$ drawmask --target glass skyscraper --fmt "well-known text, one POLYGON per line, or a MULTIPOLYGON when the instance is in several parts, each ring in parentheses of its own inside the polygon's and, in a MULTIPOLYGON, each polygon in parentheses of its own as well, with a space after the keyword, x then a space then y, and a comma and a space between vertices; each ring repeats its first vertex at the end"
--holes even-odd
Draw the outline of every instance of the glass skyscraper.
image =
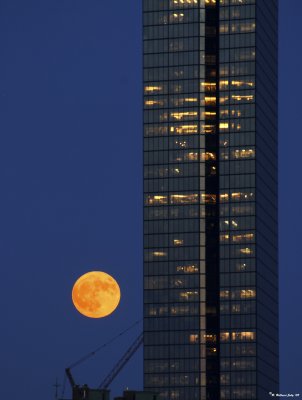
POLYGON ((277 55, 278 0, 143 0, 144 36, 144 385, 146 390, 160 393, 161 400, 269 399, 269 392, 278 392, 279 371, 278 362, 278 245, 277 200, 277 55))

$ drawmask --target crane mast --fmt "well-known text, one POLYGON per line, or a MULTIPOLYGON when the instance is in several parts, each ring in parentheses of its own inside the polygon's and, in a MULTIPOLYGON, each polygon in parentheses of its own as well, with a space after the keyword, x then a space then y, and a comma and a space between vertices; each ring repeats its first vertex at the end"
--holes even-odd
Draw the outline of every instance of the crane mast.
POLYGON ((110 372, 105 378, 97 389, 90 389, 87 385, 81 386, 77 385, 75 381, 71 372, 72 368, 80 364, 92 356, 97 352, 95 351, 90 353, 69 367, 65 369, 65 373, 68 380, 72 389, 72 400, 90 400, 90 398, 101 400, 109 400, 109 392, 108 388, 112 382, 138 349, 143 342, 143 333, 141 333, 135 340, 127 350, 122 357, 113 368, 110 372))
POLYGON ((102 382, 99 387, 99 389, 107 389, 112 382, 119 373, 131 358, 133 355, 138 349, 143 342, 143 333, 141 333, 128 349, 123 356, 114 367, 107 376, 102 382))

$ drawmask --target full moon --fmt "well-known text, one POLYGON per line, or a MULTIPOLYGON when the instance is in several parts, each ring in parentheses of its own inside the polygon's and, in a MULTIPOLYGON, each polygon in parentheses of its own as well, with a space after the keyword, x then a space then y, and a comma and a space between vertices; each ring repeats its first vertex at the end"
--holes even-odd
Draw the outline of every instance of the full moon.
POLYGON ((114 312, 118 305, 119 304, 121 295, 119 285, 113 277, 104 272, 98 271, 93 271, 85 274, 80 277, 73 286, 72 295, 72 300, 75 307, 82 315, 91 318, 102 318, 107 316, 114 312))

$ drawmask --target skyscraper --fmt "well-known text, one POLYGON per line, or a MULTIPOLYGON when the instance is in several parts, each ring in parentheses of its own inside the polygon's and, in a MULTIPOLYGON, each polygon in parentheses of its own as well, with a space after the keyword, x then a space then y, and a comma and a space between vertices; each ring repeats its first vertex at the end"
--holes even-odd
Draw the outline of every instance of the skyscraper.
POLYGON ((269 392, 278 392, 278 252, 277 215, 277 44, 278 0, 143 0, 144 36, 144 385, 146 390, 160 393, 160 398, 172 400, 269 399, 269 392))

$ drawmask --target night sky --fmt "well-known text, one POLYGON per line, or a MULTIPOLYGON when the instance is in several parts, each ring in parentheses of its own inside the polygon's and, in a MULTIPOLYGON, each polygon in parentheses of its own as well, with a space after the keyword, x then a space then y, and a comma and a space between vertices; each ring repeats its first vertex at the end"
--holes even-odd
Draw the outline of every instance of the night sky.
MULTIPOLYGON (((1 399, 52 400, 54 395, 53 385, 57 376, 62 385, 64 368, 131 325, 142 317, 142 168, 141 1, 127 0, 108 1, 100 0, 0 0, 0 184, 0 248, 1 292, 0 367, 1 399), (71 290, 74 282, 81 274, 94 269, 103 270, 113 275, 121 285, 122 301, 117 311, 107 319, 93 320, 80 316, 71 304, 71 290)), ((302 349, 301 342, 302 318, 301 206, 301 105, 302 79, 301 24, 302 0, 280 0, 280 264, 281 386, 283 391, 301 392, 302 349)), ((96 387, 143 328, 140 323, 114 344, 74 370, 75 381, 96 387)), ((112 385, 113 395, 120 394, 125 387, 142 389, 142 354, 140 350, 112 385)))

